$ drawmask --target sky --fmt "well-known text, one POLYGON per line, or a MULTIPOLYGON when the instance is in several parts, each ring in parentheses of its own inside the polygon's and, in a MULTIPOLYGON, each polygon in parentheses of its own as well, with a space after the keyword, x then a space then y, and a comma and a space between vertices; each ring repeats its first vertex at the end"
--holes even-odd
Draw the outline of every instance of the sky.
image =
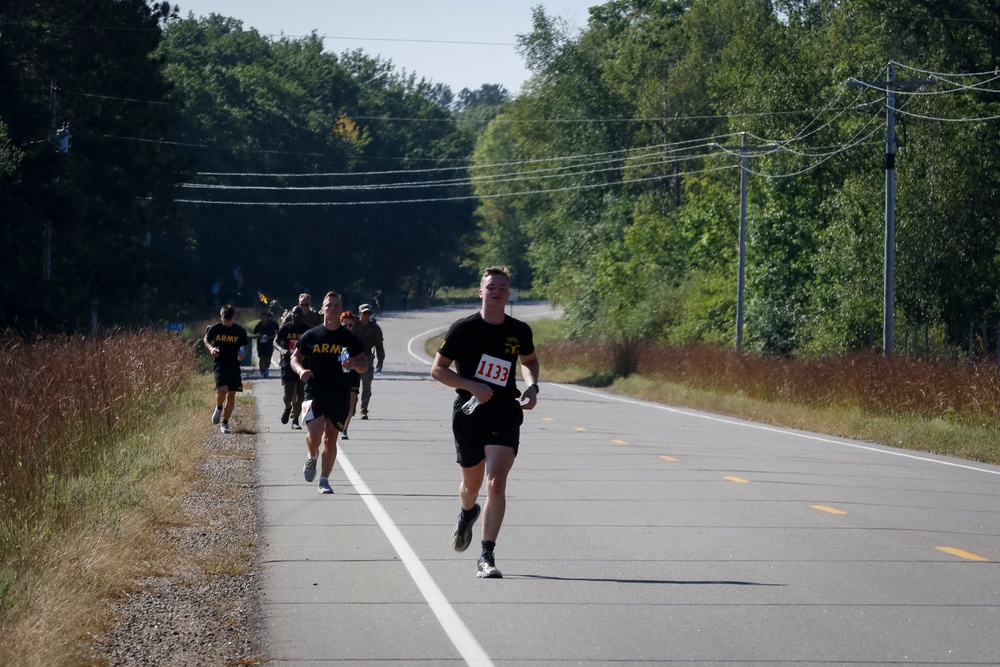
POLYGON ((263 35, 299 37, 315 32, 324 38, 325 50, 336 53, 359 48, 368 54, 391 60, 397 72, 404 69, 434 82, 448 85, 456 96, 464 87, 474 91, 484 84, 500 84, 516 95, 529 74, 516 50, 516 35, 531 32, 531 7, 543 5, 548 15, 564 19, 574 34, 587 25, 588 7, 601 4, 602 0, 172 0, 171 4, 180 6, 180 16, 186 17, 192 12, 197 18, 214 13, 242 20, 244 29, 254 28, 263 35))

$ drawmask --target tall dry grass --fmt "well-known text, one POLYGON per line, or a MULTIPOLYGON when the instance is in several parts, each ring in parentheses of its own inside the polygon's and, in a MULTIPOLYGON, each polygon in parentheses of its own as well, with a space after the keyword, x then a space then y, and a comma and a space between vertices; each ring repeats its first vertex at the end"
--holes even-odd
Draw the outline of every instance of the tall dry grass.
MULTIPOLYGON (((101 338, 66 337, 29 344, 14 340, 0 341, 0 404, 7 407, 0 412, 0 569, 0 614, 17 605, 18 591, 26 584, 23 564, 30 564, 38 549, 62 527, 80 519, 78 510, 93 494, 121 492, 114 480, 102 476, 102 467, 109 459, 133 456, 121 448, 141 449, 144 420, 161 412, 180 388, 190 381, 196 359, 189 341, 148 331, 115 333, 101 338)), ((147 466, 140 451, 134 454, 135 467, 147 466)))
POLYGON ((560 340, 542 346, 540 354, 548 365, 583 368, 596 384, 607 384, 616 377, 637 374, 708 391, 732 393, 763 401, 862 411, 877 417, 941 419, 974 427, 1000 427, 1000 370, 995 362, 983 361, 972 363, 899 356, 888 358, 870 352, 815 359, 780 358, 743 354, 708 346, 668 347, 644 343, 583 342, 560 340))

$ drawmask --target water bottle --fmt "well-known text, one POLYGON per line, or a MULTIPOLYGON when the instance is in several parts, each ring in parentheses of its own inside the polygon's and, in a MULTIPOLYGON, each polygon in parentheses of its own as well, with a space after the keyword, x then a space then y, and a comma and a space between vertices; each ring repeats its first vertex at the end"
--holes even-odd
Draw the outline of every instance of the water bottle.
POLYGON ((481 404, 481 401, 473 395, 461 408, 463 412, 467 415, 471 415, 476 408, 481 404))
POLYGON ((349 373, 350 369, 343 367, 343 364, 349 359, 349 353, 345 347, 340 354, 338 358, 342 366, 342 373, 349 373))

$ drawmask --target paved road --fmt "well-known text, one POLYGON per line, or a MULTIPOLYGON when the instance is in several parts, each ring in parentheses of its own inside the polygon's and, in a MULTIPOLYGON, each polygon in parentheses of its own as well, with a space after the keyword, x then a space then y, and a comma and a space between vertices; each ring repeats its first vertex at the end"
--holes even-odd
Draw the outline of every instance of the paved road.
MULTIPOLYGON (((1000 468, 783 429, 617 397, 589 389, 542 383, 539 406, 524 420, 521 451, 508 486, 508 512, 495 555, 503 580, 475 578, 476 548, 457 555, 448 544, 458 509, 458 476, 448 422, 452 391, 432 381, 422 342, 473 307, 385 315, 388 358, 382 378, 375 380, 370 421, 353 423, 331 479, 336 495, 324 496, 302 478, 304 435, 279 424, 280 386, 273 377, 254 386, 261 432, 258 467, 264 529, 262 580, 269 664, 322 665, 640 665, 686 663, 702 665, 1000 665, 1000 468)), ((514 314, 529 319, 546 313, 544 307, 517 305, 514 314)))

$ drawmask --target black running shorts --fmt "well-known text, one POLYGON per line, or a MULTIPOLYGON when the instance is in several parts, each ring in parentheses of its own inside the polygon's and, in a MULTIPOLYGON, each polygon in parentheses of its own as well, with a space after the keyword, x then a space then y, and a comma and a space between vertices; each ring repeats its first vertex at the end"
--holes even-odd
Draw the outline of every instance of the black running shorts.
POLYGON ((492 401, 482 404, 470 415, 466 415, 461 408, 467 399, 460 397, 454 402, 452 424, 456 450, 457 462, 463 468, 474 467, 485 459, 485 445, 497 445, 511 447, 517 456, 519 445, 519 430, 524 418, 523 411, 518 401, 508 400, 491 405, 492 401))
POLYGON ((224 387, 228 388, 228 391, 243 392, 243 387, 242 382, 241 369, 238 364, 232 365, 215 365, 214 369, 216 389, 224 387))
POLYGON ((339 431, 343 431, 350 407, 350 395, 348 393, 338 396, 323 396, 311 398, 303 402, 301 413, 301 423, 307 423, 319 417, 325 417, 331 421, 339 431))

